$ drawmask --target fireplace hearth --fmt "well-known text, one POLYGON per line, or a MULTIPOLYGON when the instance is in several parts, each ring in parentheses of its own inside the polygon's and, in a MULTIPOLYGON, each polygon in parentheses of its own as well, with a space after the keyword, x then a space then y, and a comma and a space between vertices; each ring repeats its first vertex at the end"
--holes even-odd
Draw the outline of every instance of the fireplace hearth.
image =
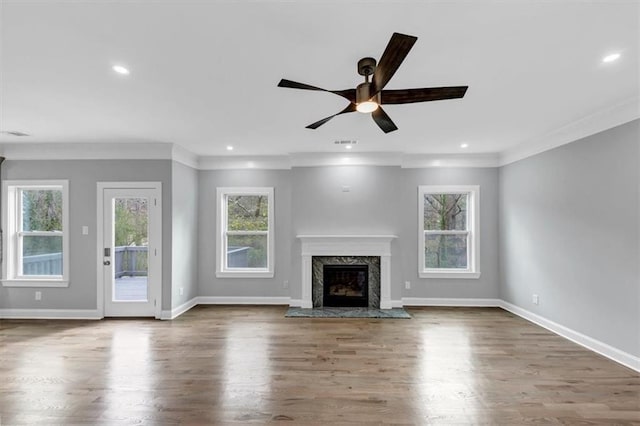
POLYGON ((323 265, 323 306, 330 307, 367 307, 369 302, 368 297, 368 265, 323 265))

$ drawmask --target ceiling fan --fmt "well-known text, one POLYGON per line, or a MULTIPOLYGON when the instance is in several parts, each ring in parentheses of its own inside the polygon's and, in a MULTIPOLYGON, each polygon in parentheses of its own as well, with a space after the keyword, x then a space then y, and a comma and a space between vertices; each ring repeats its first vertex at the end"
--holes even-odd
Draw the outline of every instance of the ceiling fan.
POLYGON ((396 126, 382 108, 382 104, 402 104, 460 98, 464 96, 468 86, 421 88, 394 90, 383 90, 397 70, 417 40, 417 37, 394 32, 378 63, 374 58, 366 57, 358 61, 358 73, 366 79, 354 89, 336 90, 328 90, 313 86, 284 79, 279 82, 278 87, 330 92, 345 98, 351 103, 342 111, 306 126, 306 128, 315 129, 324 124, 336 116, 356 111, 364 113, 370 113, 376 124, 386 133, 397 130, 396 126))

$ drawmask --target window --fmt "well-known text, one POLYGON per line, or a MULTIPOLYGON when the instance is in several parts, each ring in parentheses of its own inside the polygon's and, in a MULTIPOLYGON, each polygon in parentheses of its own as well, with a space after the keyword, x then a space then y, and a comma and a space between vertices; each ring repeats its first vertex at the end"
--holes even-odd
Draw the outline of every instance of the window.
POLYGON ((480 277, 479 262, 479 186, 419 186, 419 274, 421 278, 476 278, 480 277))
POLYGON ((274 276, 274 262, 273 213, 274 209, 273 196, 274 192, 273 188, 217 188, 217 194, 219 213, 217 228, 218 232, 217 243, 217 260, 216 277, 252 277, 261 278, 274 276))
POLYGON ((3 264, 3 286, 62 287, 68 286, 69 280, 68 195, 68 181, 5 181, 3 190, 5 211, 3 227, 6 233, 3 248, 6 260, 3 264))

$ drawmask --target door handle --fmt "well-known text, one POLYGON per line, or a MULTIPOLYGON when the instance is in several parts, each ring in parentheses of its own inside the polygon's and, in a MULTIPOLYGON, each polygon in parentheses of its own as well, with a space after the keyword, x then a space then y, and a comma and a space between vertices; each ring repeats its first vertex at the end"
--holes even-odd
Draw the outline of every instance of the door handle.
POLYGON ((108 260, 104 260, 103 263, 103 265, 107 266, 111 264, 112 263, 108 260))

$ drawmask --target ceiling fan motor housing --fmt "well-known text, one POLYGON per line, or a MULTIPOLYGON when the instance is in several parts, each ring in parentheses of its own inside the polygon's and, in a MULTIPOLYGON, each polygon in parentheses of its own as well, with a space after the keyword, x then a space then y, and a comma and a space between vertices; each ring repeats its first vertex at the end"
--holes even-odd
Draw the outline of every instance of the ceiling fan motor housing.
POLYGON ((357 66, 359 74, 365 76, 369 76, 373 74, 375 70, 376 66, 376 60, 370 57, 366 57, 359 60, 357 66))
POLYGON ((365 82, 360 84, 356 88, 356 104, 358 104, 369 101, 372 101, 380 105, 380 91, 374 96, 371 95, 371 82, 365 82))

